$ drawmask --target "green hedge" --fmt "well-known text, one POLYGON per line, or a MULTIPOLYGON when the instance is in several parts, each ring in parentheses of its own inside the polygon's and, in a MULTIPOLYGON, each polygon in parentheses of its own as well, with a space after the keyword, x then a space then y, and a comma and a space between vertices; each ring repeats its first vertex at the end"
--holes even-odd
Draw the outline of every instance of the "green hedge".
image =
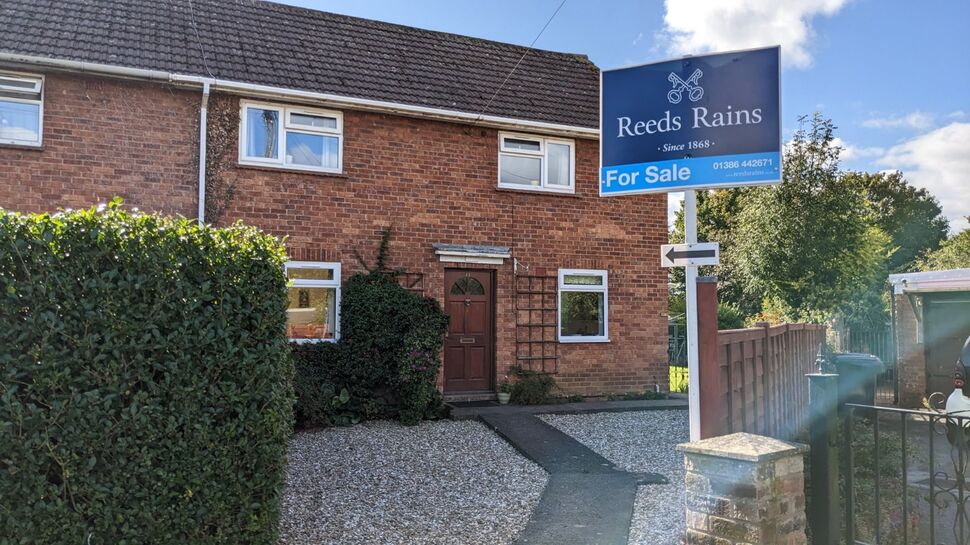
POLYGON ((0 420, 0 544, 275 544, 287 440, 292 430, 292 360, 285 333, 286 285, 282 270, 285 254, 278 240, 247 227, 207 228, 188 220, 125 212, 114 202, 107 209, 25 216, 0 210, 0 420))
POLYGON ((414 424, 426 418, 434 418, 442 415, 443 405, 436 383, 444 334, 447 330, 448 318, 436 300, 414 294, 398 284, 394 271, 384 270, 389 232, 386 232, 374 271, 353 275, 344 283, 341 301, 341 338, 337 343, 295 345, 296 358, 297 424, 302 427, 354 424, 362 420, 378 418, 396 418, 407 424, 414 424))

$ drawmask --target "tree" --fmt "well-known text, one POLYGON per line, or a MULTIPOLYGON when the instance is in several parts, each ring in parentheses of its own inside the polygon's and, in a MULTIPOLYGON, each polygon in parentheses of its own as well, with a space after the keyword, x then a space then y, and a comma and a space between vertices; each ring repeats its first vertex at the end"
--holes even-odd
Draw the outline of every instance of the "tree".
MULTIPOLYGON (((697 192, 697 202, 698 240, 718 242, 720 247, 720 265, 700 268, 700 274, 718 276, 718 300, 733 306, 744 316, 754 314, 760 310, 760 298, 748 298, 736 268, 734 246, 738 218, 744 205, 744 198, 751 188, 734 188, 727 189, 697 192)), ((670 236, 671 243, 684 242, 684 210, 682 205, 677 213, 670 236)), ((684 268, 671 268, 670 280, 673 285, 672 296, 682 295, 685 274, 684 268)))
POLYGON ((842 181, 863 195, 872 222, 891 237, 892 254, 888 263, 888 271, 892 273, 908 271, 928 252, 936 250, 947 235, 949 224, 937 199, 925 189, 912 187, 904 178, 900 171, 886 173, 847 172, 842 175, 842 181))
POLYGON ((928 254, 925 259, 919 263, 919 269, 923 271, 944 270, 962 268, 970 268, 970 228, 968 228, 958 234, 943 242, 938 249, 928 254))
POLYGON ((820 321, 829 317, 855 296, 865 291, 884 271, 888 238, 879 227, 871 223, 864 199, 860 193, 839 179, 839 147, 833 144, 835 126, 816 112, 811 121, 809 129, 799 128, 785 152, 783 182, 777 186, 750 189, 738 218, 734 241, 736 265, 746 292, 779 305, 786 319, 820 321))

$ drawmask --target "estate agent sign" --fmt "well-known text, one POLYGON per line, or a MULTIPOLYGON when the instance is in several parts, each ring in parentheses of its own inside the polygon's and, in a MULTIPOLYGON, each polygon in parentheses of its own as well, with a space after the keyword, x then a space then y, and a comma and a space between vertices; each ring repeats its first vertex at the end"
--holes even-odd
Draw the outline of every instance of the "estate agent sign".
POLYGON ((779 47, 705 55, 601 72, 600 152, 601 156, 600 192, 602 196, 761 184, 780 181, 781 175, 779 74, 779 47))

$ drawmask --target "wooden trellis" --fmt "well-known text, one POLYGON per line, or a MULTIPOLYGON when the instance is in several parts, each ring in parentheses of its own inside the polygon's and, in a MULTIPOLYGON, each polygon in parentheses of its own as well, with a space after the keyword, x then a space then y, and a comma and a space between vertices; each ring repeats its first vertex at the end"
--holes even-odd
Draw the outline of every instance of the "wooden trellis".
POLYGON ((557 276, 537 276, 519 275, 515 277, 516 349, 516 361, 524 369, 555 374, 558 370, 558 342, 556 333, 557 323, 557 276))

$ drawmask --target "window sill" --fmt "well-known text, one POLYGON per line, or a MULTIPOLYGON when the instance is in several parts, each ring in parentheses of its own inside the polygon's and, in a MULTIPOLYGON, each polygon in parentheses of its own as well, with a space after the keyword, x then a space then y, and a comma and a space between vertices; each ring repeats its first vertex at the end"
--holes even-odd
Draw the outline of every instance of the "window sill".
POLYGON ((9 142, 0 142, 0 148, 5 149, 13 149, 27 151, 44 151, 44 145, 42 144, 37 145, 33 144, 21 144, 9 142))
POLYGON ((549 196, 573 198, 581 198, 581 196, 573 192, 566 192, 538 189, 510 188, 512 187, 498 186, 495 191, 522 194, 527 194, 539 196, 549 196))
POLYGON ((610 343, 611 339, 607 337, 592 337, 586 338, 578 337, 576 338, 560 338, 559 341, 560 344, 574 344, 597 343, 610 343))
POLYGON ((247 169, 270 172, 278 172, 307 175, 319 177, 342 178, 350 178, 347 174, 343 172, 318 171, 305 169, 293 168, 247 163, 237 162, 236 167, 243 169, 247 169))
POLYGON ((333 343, 337 342, 337 339, 292 339, 288 339, 288 342, 295 344, 306 344, 329 343, 333 343))

